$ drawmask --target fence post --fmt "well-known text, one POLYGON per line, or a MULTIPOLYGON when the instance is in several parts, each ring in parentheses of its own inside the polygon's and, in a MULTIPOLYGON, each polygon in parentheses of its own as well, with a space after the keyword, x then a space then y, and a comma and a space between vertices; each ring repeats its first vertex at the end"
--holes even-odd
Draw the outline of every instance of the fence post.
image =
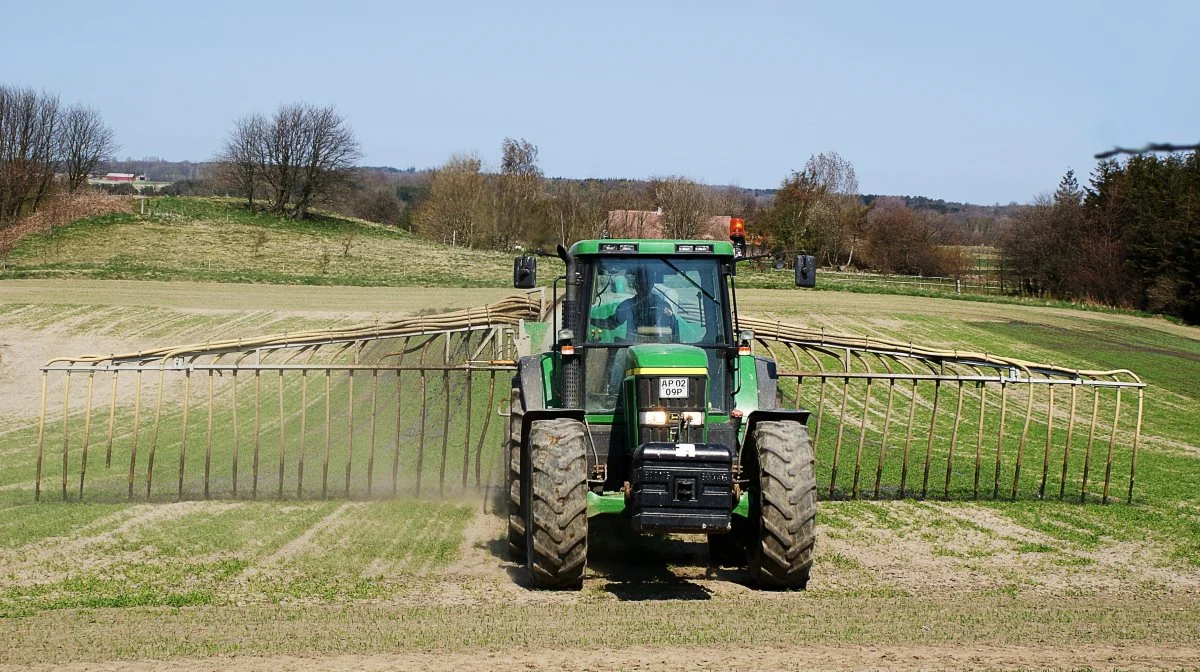
POLYGON ((42 383, 41 410, 39 423, 38 440, 35 480, 35 501, 40 501, 41 483, 46 413, 46 400, 48 380, 48 371, 43 368, 42 375, 42 383))
POLYGON ((941 378, 935 380, 934 398, 930 421, 930 425, 926 456, 924 464, 921 498, 925 499, 927 495, 927 489, 931 464, 934 440, 935 439, 936 421, 940 398, 940 392, 941 378))
POLYGON ((1002 462, 1002 452, 1006 417, 1007 395, 1007 389, 1006 378, 1002 376, 1001 383, 1001 393, 1000 416, 997 435, 997 448, 995 466, 995 475, 993 495, 993 499, 998 499, 998 494, 1002 462))

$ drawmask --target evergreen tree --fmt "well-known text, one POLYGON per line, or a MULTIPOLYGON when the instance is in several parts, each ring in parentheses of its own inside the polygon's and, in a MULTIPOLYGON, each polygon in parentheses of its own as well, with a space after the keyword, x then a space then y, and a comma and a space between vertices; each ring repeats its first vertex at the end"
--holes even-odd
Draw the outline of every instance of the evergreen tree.
POLYGON ((1082 201, 1083 197, 1083 192, 1079 185, 1074 173, 1073 169, 1069 169, 1060 181, 1058 188, 1053 196, 1056 203, 1063 204, 1079 205, 1082 201))

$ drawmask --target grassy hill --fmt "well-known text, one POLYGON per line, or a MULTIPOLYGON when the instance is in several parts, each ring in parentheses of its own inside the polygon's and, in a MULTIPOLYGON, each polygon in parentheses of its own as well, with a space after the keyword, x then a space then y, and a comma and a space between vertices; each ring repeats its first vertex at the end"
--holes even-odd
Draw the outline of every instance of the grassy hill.
MULTIPOLYGON (((116 213, 87 218, 27 238, 6 258, 0 257, 0 278, 76 278, 340 286, 510 287, 513 253, 470 249, 439 244, 396 228, 340 216, 322 215, 300 222, 264 213, 249 213, 238 199, 162 197, 146 200, 146 213, 116 213)), ((953 282, 914 282, 909 276, 882 276, 825 272, 820 275, 817 290, 950 298, 996 303, 1079 308, 1109 312, 1129 312, 1065 302, 999 295, 956 293, 953 282)), ((792 271, 772 269, 768 260, 740 266, 737 284, 742 289, 794 289, 792 271)), ((564 269, 556 257, 540 258, 538 280, 547 287, 564 269)))
MULTIPOLYGON (((102 279, 176 280, 245 283, 337 285, 497 287, 511 285, 512 254, 472 250, 433 243, 397 229, 348 218, 325 216, 298 222, 263 213, 252 214, 231 200, 163 197, 147 200, 147 214, 111 214, 82 220, 25 239, 0 266, 0 277, 84 277, 102 279)), ((551 262, 542 276, 548 280, 556 275, 551 262)))

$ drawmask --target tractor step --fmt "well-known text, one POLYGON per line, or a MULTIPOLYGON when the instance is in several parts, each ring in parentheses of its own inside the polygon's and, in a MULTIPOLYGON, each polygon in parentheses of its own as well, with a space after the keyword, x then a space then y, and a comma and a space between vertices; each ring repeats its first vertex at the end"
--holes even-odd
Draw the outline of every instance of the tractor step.
POLYGON ((679 444, 663 442, 645 443, 634 452, 632 476, 629 502, 633 529, 640 531, 715 533, 730 530, 733 504, 732 449, 718 444, 679 444))

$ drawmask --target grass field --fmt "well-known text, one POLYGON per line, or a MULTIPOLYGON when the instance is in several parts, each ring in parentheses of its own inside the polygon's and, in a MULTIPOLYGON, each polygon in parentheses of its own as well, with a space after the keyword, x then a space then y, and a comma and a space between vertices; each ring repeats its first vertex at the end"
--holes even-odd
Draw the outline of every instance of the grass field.
POLYGON ((249 335, 372 319, 372 315, 482 303, 492 290, 256 286, 78 280, 0 281, 0 665, 137 668, 348 669, 399 664, 513 669, 498 654, 513 649, 523 669, 774 667, 1195 668, 1200 657, 1200 416, 1200 330, 1124 314, 895 296, 762 290, 741 293, 742 311, 832 329, 999 352, 1074 366, 1129 366, 1150 382, 1135 504, 1102 506, 1055 502, 834 501, 821 503, 814 580, 804 594, 763 594, 746 587, 740 571, 707 568, 705 546, 691 538, 633 539, 612 528, 595 533, 586 585, 579 595, 528 591, 520 570, 502 557, 503 523, 476 500, 316 501, 32 502, 31 439, 37 405, 35 367, 53 355, 116 351, 222 335, 249 335))
MULTIPOLYGON (((362 286, 510 287, 512 254, 484 252, 430 243, 397 229, 344 218, 320 217, 299 223, 262 213, 253 214, 226 199, 163 198, 149 199, 148 214, 113 214, 82 220, 47 233, 30 236, 1 265, 0 277, 85 277, 103 279, 182 280, 215 282, 362 286)), ((548 267, 547 279, 559 274, 548 267)))
MULTIPOLYGON (((86 219, 26 238, 7 258, 0 257, 0 279, 84 278, 114 280, 179 281, 346 287, 445 287, 510 288, 513 253, 476 250, 436 244, 394 228, 336 216, 322 216, 300 223, 263 213, 250 214, 238 200, 160 197, 147 200, 147 213, 119 213, 86 219)), ((1030 306, 1069 307, 1106 311, 1096 306, 1073 306, 1067 302, 1001 295, 983 291, 958 295, 951 280, 920 281, 911 277, 829 273, 817 285, 819 292, 880 294, 956 298, 962 300, 1030 306)), ((773 270, 769 261, 743 265, 738 274, 738 286, 759 289, 795 289, 791 270, 773 270)), ((539 258, 538 281, 547 288, 564 271, 561 262, 553 256, 539 258)))

